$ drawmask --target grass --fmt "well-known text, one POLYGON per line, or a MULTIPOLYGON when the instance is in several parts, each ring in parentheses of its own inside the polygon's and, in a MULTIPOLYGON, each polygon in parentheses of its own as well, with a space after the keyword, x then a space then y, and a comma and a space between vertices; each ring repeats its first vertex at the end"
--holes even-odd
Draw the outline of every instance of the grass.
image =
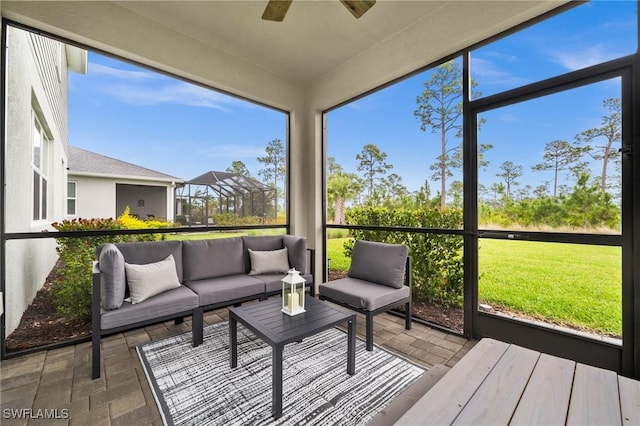
MULTIPOLYGON (((622 320, 621 315, 621 249, 617 247, 520 241, 491 240, 487 239, 480 242, 479 261, 479 296, 481 301, 496 308, 504 309, 530 317, 578 329, 614 336, 621 335, 622 320)), ((343 245, 348 238, 328 239, 327 253, 330 260, 330 268, 336 270, 348 270, 351 260, 344 255, 343 245)))
POLYGON ((494 240, 481 240, 479 255, 479 298, 485 303, 556 323, 615 336, 621 335, 621 248, 600 246, 538 242, 494 240))
POLYGON ((335 270, 344 271, 348 270, 351 262, 351 259, 344 254, 344 250, 343 246, 346 241, 350 240, 350 238, 332 238, 327 240, 327 255, 330 260, 329 265, 330 269, 335 270))
POLYGON ((214 232, 192 233, 165 234, 167 240, 188 240, 211 239, 215 239, 253 235, 281 235, 285 234, 285 229, 260 229, 258 230, 250 230, 234 232, 214 232))

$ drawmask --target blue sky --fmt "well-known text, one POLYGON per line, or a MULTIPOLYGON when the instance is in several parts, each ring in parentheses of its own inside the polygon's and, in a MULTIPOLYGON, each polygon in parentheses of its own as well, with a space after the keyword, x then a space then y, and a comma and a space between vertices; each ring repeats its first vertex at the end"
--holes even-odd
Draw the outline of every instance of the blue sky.
MULTIPOLYGON (((209 170, 225 170, 233 160, 243 160, 254 176, 263 167, 255 159, 262 155, 268 142, 277 138, 285 141, 286 121, 285 114, 98 55, 90 53, 88 75, 70 74, 69 123, 71 144, 188 180, 209 170)), ((479 49, 472 54, 472 76, 485 96, 634 52, 636 48, 636 1, 597 1, 579 7, 479 49)), ((431 74, 427 71, 330 112, 328 118, 328 155, 333 156, 347 171, 357 172, 356 154, 368 143, 376 144, 387 156, 409 190, 417 190, 432 173, 429 168, 438 154, 438 135, 422 131, 413 113, 416 108, 416 99, 431 74)), ((480 135, 480 141, 493 144, 494 148, 487 156, 489 168, 480 175, 481 183, 488 185, 497 179, 498 166, 506 159, 522 165, 525 171, 521 183, 533 185, 552 176, 531 172, 530 166, 541 160, 545 143, 555 139, 571 141, 576 133, 599 125, 603 114, 602 99, 620 96, 620 84, 617 80, 596 84, 570 93, 489 112, 480 135)), ((432 194, 440 184, 431 182, 432 194)))

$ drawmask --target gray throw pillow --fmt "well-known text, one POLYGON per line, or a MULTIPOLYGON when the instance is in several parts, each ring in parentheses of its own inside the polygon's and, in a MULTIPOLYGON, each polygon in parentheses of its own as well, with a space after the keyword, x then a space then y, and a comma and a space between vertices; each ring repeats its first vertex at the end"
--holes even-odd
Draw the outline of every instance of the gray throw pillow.
POLYGON ((104 244, 98 259, 98 266, 101 272, 100 276, 101 284, 101 301, 102 307, 106 310, 113 310, 121 307, 124 300, 126 287, 125 268, 125 263, 123 255, 117 247, 113 244, 104 244))
POLYGON ((257 275, 273 273, 285 273, 290 269, 288 257, 288 252, 287 247, 279 250, 265 251, 256 251, 249 249, 248 250, 250 257, 251 267, 249 275, 257 275))
POLYGON ((407 246, 400 244, 390 244, 358 240, 354 246, 351 265, 347 275, 350 277, 381 284, 398 289, 403 286, 406 261, 408 254, 408 250, 407 246))
POLYGON ((126 276, 132 304, 139 303, 151 297, 169 290, 180 287, 180 282, 177 274, 175 261, 172 254, 167 257, 163 261, 141 265, 125 263, 126 276))

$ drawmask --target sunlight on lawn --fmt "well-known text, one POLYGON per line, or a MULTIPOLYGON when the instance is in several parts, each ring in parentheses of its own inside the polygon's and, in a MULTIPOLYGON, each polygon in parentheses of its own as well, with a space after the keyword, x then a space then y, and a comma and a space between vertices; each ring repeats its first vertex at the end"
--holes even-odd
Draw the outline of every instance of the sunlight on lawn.
POLYGON ((617 247, 520 241, 481 240, 479 254, 479 298, 484 303, 561 324, 570 325, 609 335, 620 335, 622 322, 621 315, 621 249, 617 247))

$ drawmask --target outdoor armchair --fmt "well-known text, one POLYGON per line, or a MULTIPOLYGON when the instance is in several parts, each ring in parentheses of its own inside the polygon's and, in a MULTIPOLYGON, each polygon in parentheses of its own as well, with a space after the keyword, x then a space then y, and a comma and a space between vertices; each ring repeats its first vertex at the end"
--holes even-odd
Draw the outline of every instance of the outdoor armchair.
POLYGON ((400 244, 390 244, 358 240, 354 245, 351 265, 346 278, 336 280, 325 283, 319 284, 319 299, 332 302, 364 314, 366 318, 366 347, 370 352, 373 348, 373 316, 405 304, 405 326, 407 330, 411 329, 411 280, 410 259, 407 246, 400 244))

